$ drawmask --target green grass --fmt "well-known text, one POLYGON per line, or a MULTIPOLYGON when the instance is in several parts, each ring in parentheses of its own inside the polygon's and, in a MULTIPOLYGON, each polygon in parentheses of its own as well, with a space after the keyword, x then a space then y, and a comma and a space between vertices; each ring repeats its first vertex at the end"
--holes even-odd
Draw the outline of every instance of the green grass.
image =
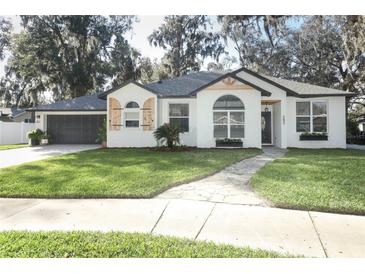
POLYGON ((314 150, 296 149, 290 149, 288 153, 285 157, 278 159, 266 166, 253 176, 251 183, 252 187, 262 196, 272 202, 275 206, 287 208, 357 214, 365 214, 365 152, 353 150, 319 149, 314 150))
POLYGON ((164 190, 179 183, 190 181, 215 172, 239 160, 259 154, 261 150, 253 149, 225 150, 219 149, 194 149, 190 151, 178 152, 158 152, 147 149, 98 149, 56 157, 46 160, 28 163, 13 167, 0 169, 0 197, 78 198, 127 197, 141 197, 146 198, 151 197, 164 190))
POLYGON ((30 145, 26 144, 12 144, 8 145, 0 145, 0 150, 6 150, 20 148, 27 147, 30 145))
POLYGON ((219 245, 207 242, 197 241, 161 236, 153 236, 148 234, 111 232, 107 233, 95 232, 21 232, 10 231, 10 232, 0 232, 0 257, 25 258, 55 258, 72 257, 95 258, 124 258, 128 257, 151 258, 161 258, 178 257, 187 258, 234 257, 263 258, 282 257, 289 256, 263 250, 246 248, 239 248, 228 245, 219 245))

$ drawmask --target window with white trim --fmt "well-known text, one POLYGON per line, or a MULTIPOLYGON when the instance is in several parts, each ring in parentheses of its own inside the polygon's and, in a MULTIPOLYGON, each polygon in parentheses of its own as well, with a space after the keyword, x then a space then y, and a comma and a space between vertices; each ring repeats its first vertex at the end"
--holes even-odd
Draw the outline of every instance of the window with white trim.
POLYGON ((296 132, 303 132, 326 133, 328 129, 327 128, 327 101, 296 101, 296 132))
POLYGON ((215 103, 213 107, 213 119, 214 133, 214 137, 218 139, 223 138, 244 138, 244 106, 242 102, 238 97, 231 95, 226 95, 219 98, 215 103))
POLYGON ((128 128, 139 128, 140 112, 138 103, 134 102, 131 102, 127 103, 125 108, 124 115, 125 127, 128 128))
POLYGON ((189 104, 169 104, 169 121, 170 125, 179 126, 182 130, 184 132, 189 132, 189 104))

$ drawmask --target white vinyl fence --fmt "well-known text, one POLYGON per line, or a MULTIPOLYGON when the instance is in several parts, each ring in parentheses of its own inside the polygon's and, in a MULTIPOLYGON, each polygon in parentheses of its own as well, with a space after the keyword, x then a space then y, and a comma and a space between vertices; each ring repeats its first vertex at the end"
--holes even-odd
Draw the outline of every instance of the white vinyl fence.
POLYGON ((38 128, 39 128, 40 125, 36 123, 13 122, 1 122, 0 120, 0 145, 5 144, 11 144, 28 143, 27 132, 33 129, 38 128))

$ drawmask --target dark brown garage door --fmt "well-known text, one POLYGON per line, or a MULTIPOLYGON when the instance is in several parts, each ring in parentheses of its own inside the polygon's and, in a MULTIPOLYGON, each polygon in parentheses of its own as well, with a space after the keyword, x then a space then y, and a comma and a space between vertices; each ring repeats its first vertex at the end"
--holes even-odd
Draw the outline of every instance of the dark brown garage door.
POLYGON ((55 144, 92 144, 96 143, 97 134, 99 129, 102 125, 105 118, 106 120, 106 115, 47 115, 47 131, 51 136, 51 142, 55 144))

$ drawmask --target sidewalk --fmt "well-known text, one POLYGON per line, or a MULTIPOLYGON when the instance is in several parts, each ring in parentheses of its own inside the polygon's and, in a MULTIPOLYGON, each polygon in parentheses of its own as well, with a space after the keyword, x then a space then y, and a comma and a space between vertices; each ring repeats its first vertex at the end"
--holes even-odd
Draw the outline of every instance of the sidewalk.
POLYGON ((204 240, 263 249, 312 257, 365 257, 365 216, 356 216, 280 209, 256 206, 234 205, 199 201, 155 199, 11 199, 0 199, 0 230, 29 230, 33 231, 42 230, 84 230, 141 232, 190 238, 191 239, 204 240))

